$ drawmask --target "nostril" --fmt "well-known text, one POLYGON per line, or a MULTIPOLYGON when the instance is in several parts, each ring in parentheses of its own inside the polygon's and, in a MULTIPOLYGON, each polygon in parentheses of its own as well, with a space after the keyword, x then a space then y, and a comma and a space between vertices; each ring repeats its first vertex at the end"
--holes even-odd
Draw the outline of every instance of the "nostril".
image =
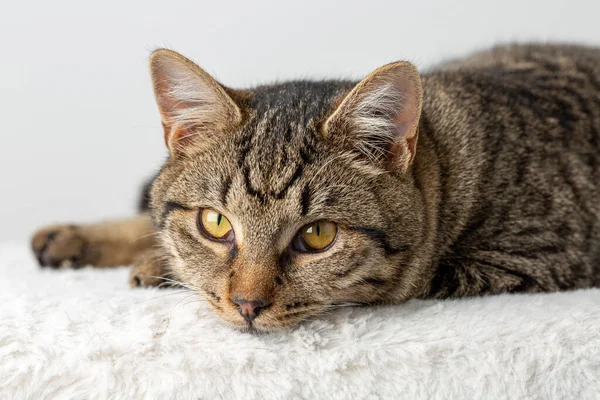
POLYGON ((266 308, 268 304, 265 299, 250 300, 244 299, 238 296, 231 298, 232 302, 237 305, 238 310, 243 317, 250 322, 256 318, 262 310, 266 308))

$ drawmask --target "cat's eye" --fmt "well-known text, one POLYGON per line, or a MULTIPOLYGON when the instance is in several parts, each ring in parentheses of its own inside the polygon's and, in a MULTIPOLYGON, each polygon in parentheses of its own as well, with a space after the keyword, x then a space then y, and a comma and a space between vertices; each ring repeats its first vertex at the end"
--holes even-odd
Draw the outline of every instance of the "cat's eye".
POLYGON ((198 222, 200 229, 209 239, 223 241, 231 241, 234 237, 234 233, 230 222, 224 215, 213 209, 205 208, 200 210, 198 222))
POLYGON ((314 252, 323 251, 329 248, 334 242, 337 235, 337 225, 333 222, 325 220, 320 220, 307 225, 306 225, 300 229, 293 243, 293 246, 295 250, 303 252, 314 252))

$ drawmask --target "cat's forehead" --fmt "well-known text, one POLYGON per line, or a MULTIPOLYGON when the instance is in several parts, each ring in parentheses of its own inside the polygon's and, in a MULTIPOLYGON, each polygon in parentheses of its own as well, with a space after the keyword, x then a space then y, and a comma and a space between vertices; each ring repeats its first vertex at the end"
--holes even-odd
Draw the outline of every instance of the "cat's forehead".
POLYGON ((362 197, 369 196, 370 181, 380 172, 359 161, 354 153, 340 151, 338 147, 321 137, 319 128, 324 119, 353 85, 349 82, 295 82, 255 89, 245 121, 240 129, 201 151, 198 156, 186 159, 186 165, 176 187, 179 196, 187 196, 188 203, 204 203, 235 214, 246 220, 253 219, 252 225, 261 220, 286 219, 322 213, 324 217, 334 217, 321 211, 337 204, 349 204, 360 192, 362 197))
POLYGON ((315 130, 332 111, 335 106, 351 88, 354 84, 344 81, 293 81, 274 85, 260 86, 250 91, 251 95, 248 102, 248 110, 247 131, 266 144, 278 144, 284 141, 296 143, 300 141, 307 130, 315 130))
POLYGON ((350 90, 355 84, 350 81, 343 81, 329 80, 327 81, 294 81, 257 87, 249 91, 250 96, 248 105, 254 115, 258 117, 276 114, 283 120, 295 120, 299 122, 321 117, 331 109, 333 103, 350 90))
POLYGON ((251 93, 247 122, 236 140, 236 162, 242 173, 251 193, 255 193, 260 197, 283 198, 291 186, 303 180, 308 164, 318 163, 324 154, 318 132, 320 125, 336 103, 352 86, 351 82, 326 81, 320 82, 296 81, 256 88, 251 93))

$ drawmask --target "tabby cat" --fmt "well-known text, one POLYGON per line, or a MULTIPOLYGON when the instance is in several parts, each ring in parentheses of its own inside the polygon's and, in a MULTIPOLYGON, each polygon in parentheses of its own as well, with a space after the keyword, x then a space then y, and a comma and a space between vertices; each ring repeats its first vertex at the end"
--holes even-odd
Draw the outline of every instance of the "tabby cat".
POLYGON ((411 298, 441 298, 515 292, 542 292, 599 286, 600 278, 600 49, 567 45, 509 45, 478 53, 466 59, 449 62, 421 76, 409 62, 394 62, 376 70, 361 81, 291 81, 239 91, 223 86, 191 61, 171 50, 155 50, 150 59, 151 76, 170 156, 146 190, 138 218, 90 225, 56 225, 39 230, 31 240, 40 265, 59 268, 89 265, 104 267, 133 264, 130 277, 131 286, 154 286, 165 282, 178 283, 205 297, 223 319, 240 329, 266 331, 286 327, 342 304, 400 303, 411 298))

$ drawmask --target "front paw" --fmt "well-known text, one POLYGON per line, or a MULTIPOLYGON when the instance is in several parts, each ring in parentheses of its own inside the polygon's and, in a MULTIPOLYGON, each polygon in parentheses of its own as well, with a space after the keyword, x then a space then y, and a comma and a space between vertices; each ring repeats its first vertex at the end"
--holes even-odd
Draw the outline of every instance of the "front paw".
POLYGON ((33 251, 41 267, 62 268, 78 268, 86 265, 86 253, 88 245, 87 241, 80 231, 79 227, 72 225, 57 225, 44 228, 36 232, 33 237, 31 243, 33 251))
POLYGON ((131 268, 129 276, 129 283, 132 288, 141 287, 153 287, 160 286, 168 282, 165 278, 165 271, 163 265, 163 261, 158 252, 150 252, 138 258, 131 268))

